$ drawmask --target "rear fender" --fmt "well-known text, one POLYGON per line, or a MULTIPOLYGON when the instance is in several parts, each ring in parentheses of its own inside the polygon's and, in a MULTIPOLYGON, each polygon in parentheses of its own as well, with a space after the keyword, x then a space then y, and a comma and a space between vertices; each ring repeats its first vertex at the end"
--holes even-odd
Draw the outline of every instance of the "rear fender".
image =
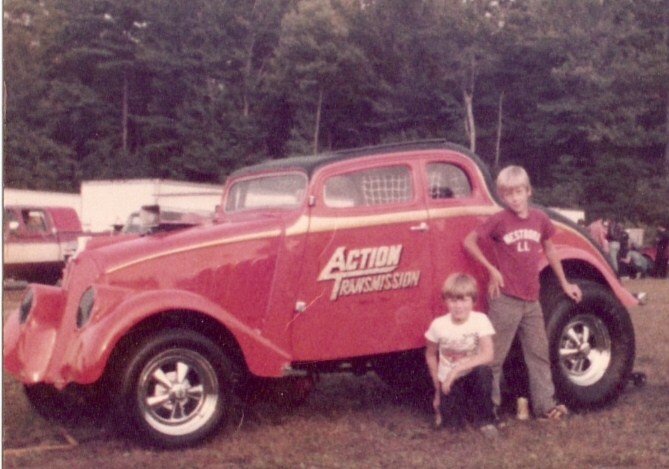
POLYGON ((157 315, 169 311, 194 311, 210 317, 217 321, 230 331, 237 341, 250 371, 256 375, 268 377, 279 377, 291 358, 288 352, 280 348, 262 336, 261 331, 250 328, 220 306, 196 294, 179 290, 145 291, 128 297, 107 311, 98 311, 100 316, 82 329, 78 348, 72 351, 75 355, 67 362, 75 364, 71 372, 70 379, 80 383, 91 383, 100 378, 114 348, 124 336, 140 323, 157 315))
MULTIPOLYGON (((561 245, 556 245, 556 251, 570 280, 574 280, 578 278, 578 269, 573 269, 577 272, 572 272, 568 265, 586 264, 597 272, 622 304, 626 307, 636 306, 639 302, 628 290, 624 288, 608 263, 599 252, 590 252, 582 249, 561 245)), ((550 271, 550 266, 544 256, 540 267, 540 271, 550 271)))

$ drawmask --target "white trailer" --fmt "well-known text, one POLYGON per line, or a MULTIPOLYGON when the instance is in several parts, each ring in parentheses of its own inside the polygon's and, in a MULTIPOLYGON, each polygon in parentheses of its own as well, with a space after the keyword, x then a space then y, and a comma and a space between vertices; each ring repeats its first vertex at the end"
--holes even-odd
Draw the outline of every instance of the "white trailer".
POLYGON ((106 231, 112 229, 113 225, 124 224, 131 214, 139 211, 142 206, 149 205, 159 205, 161 210, 168 209, 191 212, 203 215, 213 214, 222 197, 222 185, 207 184, 158 179, 127 179, 125 180, 109 180, 83 181, 81 185, 81 219, 84 230, 95 232, 106 231))

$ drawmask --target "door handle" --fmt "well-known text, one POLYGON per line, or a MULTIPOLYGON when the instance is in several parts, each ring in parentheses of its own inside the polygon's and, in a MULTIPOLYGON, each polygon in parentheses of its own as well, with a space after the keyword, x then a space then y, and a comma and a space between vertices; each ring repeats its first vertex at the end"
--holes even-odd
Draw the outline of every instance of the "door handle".
POLYGON ((426 222, 422 222, 418 225, 415 225, 410 227, 410 230, 413 231, 417 231, 424 232, 428 230, 428 226, 426 222))

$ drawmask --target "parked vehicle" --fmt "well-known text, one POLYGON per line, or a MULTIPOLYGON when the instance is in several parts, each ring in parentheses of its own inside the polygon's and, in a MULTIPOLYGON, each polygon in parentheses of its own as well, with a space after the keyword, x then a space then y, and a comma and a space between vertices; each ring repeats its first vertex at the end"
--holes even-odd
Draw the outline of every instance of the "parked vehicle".
POLYGON ((4 207, 3 224, 3 246, 4 278, 47 283, 55 283, 60 279, 66 260, 73 255, 77 247, 77 238, 82 232, 82 227, 76 211, 70 207, 52 207, 8 205, 4 207))
MULTIPOLYGON (((27 396, 44 415, 63 408, 66 396, 75 390, 87 396, 97 391, 128 429, 156 446, 177 447, 200 442, 229 418, 235 400, 246 393, 259 378, 283 384, 283 393, 297 402, 305 398, 314 374, 334 371, 375 372, 394 387, 416 386, 428 378, 423 359, 424 332, 434 317, 443 313, 439 286, 452 271, 471 272, 482 286, 488 282, 483 268, 466 255, 461 243, 465 235, 502 206, 493 194, 488 171, 476 156, 460 146, 439 142, 424 142, 350 150, 316 156, 276 160, 239 170, 229 177, 215 222, 191 228, 151 234, 84 251, 67 266, 62 287, 31 285, 20 306, 7 320, 4 332, 5 370, 24 383, 27 396)), ((634 330, 626 308, 638 303, 625 289, 602 254, 574 224, 552 212, 557 231, 553 241, 568 276, 580 285, 585 297, 577 304, 563 294, 545 260, 541 267, 541 298, 545 313, 555 382, 559 398, 574 407, 595 407, 615 400, 629 379, 635 356, 634 330)), ((487 310, 484 297, 476 308, 487 310)))
POLYGON ((112 232, 108 233, 89 234, 79 237, 77 250, 75 257, 84 250, 97 248, 111 244, 122 242, 142 236, 160 232, 177 230, 191 227, 211 222, 214 213, 177 210, 164 210, 158 205, 142 206, 139 211, 133 212, 129 215, 125 224, 116 226, 112 232))
POLYGON ((81 217, 84 227, 93 232, 97 232, 109 230, 112 224, 123 224, 132 213, 136 213, 141 206, 158 205, 164 210, 177 212, 206 213, 213 214, 217 204, 220 204, 222 189, 220 185, 197 183, 159 179, 125 179, 121 180, 105 180, 83 181, 81 185, 81 217))

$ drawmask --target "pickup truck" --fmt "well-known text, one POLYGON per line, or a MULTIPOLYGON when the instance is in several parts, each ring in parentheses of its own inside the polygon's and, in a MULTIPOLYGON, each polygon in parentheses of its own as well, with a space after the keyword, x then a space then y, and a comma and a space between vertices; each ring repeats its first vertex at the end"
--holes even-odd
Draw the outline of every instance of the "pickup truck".
POLYGON ((23 206, 12 205, 4 207, 3 222, 3 249, 4 277, 14 279, 55 284, 60 279, 66 260, 76 252, 78 236, 82 234, 82 226, 76 211, 70 207, 42 206, 23 206))
MULTIPOLYGON (((86 250, 68 263, 61 287, 30 285, 19 308, 6 321, 4 332, 4 369, 23 383, 27 397, 43 415, 63 408, 66 395, 79 395, 75 412, 102 401, 131 432, 153 445, 175 448, 200 442, 228 420, 235 405, 259 381, 283 384, 282 392, 296 401, 305 398, 315 375, 325 372, 375 372, 392 386, 420 390, 428 378, 424 358, 424 333, 433 318, 443 313, 439 287, 450 273, 460 271, 474 275, 481 287, 487 283, 486 271, 465 253, 462 238, 502 206, 493 191, 488 170, 476 155, 458 145, 432 141, 389 145, 270 161, 235 171, 226 181, 222 202, 214 221, 194 227, 153 233, 86 250)), ((630 378, 635 356, 634 330, 627 309, 638 301, 625 290, 603 254, 575 224, 551 212, 557 232, 553 240, 568 277, 582 287, 583 300, 577 304, 563 294, 545 260, 540 266, 542 296, 557 396, 573 408, 597 407, 616 399, 630 378)), ((522 374, 521 354, 512 354, 504 373, 512 387, 522 374)), ((486 311, 486 298, 480 298, 477 309, 486 311)))

